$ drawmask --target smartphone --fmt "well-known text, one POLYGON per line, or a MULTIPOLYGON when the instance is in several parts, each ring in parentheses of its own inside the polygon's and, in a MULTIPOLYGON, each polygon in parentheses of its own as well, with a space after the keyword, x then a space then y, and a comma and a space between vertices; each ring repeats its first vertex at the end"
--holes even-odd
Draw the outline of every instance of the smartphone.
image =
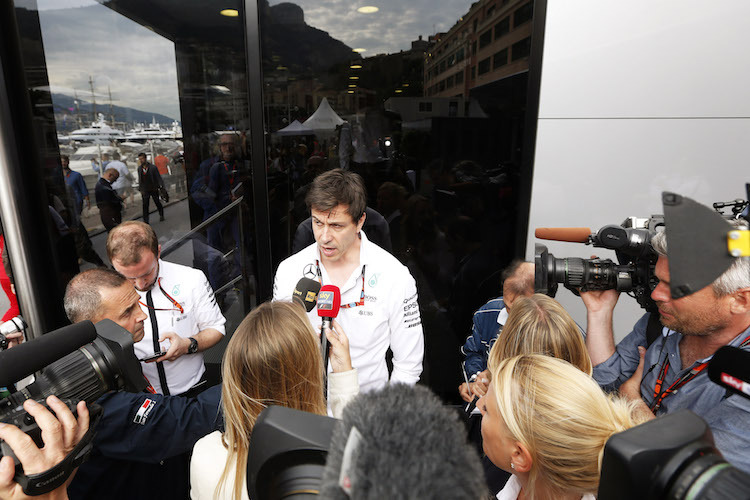
POLYGON ((147 362, 155 360, 165 355, 167 351, 161 351, 161 352, 153 354, 143 358, 139 358, 139 361, 143 362, 147 362))

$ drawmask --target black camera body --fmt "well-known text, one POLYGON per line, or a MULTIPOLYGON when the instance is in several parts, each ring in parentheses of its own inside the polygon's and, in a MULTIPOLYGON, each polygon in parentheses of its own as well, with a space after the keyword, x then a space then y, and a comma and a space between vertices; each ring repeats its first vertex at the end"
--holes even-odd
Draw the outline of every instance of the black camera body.
POLYGON ((655 306, 649 295, 658 282, 654 275, 654 269, 658 256, 651 246, 650 240, 664 225, 664 218, 660 215, 653 215, 647 219, 632 217, 625 220, 620 226, 608 225, 601 228, 598 232, 590 234, 584 243, 597 247, 615 250, 619 264, 609 259, 555 258, 544 245, 535 244, 535 292, 554 295, 559 283, 577 294, 578 289, 585 291, 614 289, 632 295, 643 308, 649 311, 656 311, 655 306))
POLYGON ((6 351, 0 352, 0 385, 10 386, 15 382, 39 370, 34 382, 0 400, 0 422, 15 425, 28 434, 40 448, 44 445, 41 432, 35 421, 23 408, 24 401, 32 399, 45 406, 47 396, 54 395, 63 401, 75 415, 77 402, 83 400, 89 405, 90 423, 89 430, 84 438, 61 464, 43 473, 30 476, 25 475, 21 465, 8 445, 0 440, 0 456, 13 456, 16 464, 16 481, 21 484, 26 494, 39 495, 50 491, 63 483, 76 467, 86 459, 90 451, 95 426, 101 415, 101 408, 94 402, 106 392, 122 390, 130 392, 140 392, 148 385, 133 350, 133 339, 131 333, 110 320, 104 320, 94 325, 87 321, 60 329, 6 351))

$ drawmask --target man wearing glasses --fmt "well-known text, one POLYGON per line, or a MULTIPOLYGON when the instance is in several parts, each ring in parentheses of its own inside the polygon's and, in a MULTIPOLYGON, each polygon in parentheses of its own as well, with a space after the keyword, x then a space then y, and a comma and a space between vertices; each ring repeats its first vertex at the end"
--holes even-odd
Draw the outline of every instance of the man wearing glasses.
MULTIPOLYGON (((369 241, 362 229, 365 219, 366 192, 361 176, 351 172, 337 169, 319 175, 313 182, 305 200, 311 212, 315 243, 288 258, 281 263, 276 273, 274 287, 274 300, 291 300, 295 284, 303 277, 314 279, 325 285, 335 285, 341 290, 341 307, 337 320, 349 338, 352 363, 359 373, 361 390, 366 391, 383 387, 389 379, 385 356, 389 346, 393 353, 393 370, 389 380, 413 385, 420 378, 424 351, 424 341, 415 283, 407 268, 388 252, 369 241)), ((321 321, 314 309, 308 315, 314 328, 320 331, 321 321)))
POLYGON ((727 345, 747 349, 750 344, 750 257, 735 258, 730 268, 710 285, 684 297, 673 299, 670 289, 670 276, 665 232, 660 232, 652 239, 652 246, 659 255, 654 274, 660 280, 650 297, 657 303, 662 330, 657 338, 648 346, 647 327, 651 312, 644 315, 636 324, 632 332, 615 347, 611 316, 619 294, 614 290, 582 292, 581 296, 587 308, 587 345, 594 368, 593 376, 604 388, 619 388, 620 393, 636 403, 644 414, 650 418, 688 408, 705 420, 711 429, 717 447, 729 462, 750 473, 750 455, 747 450, 750 443, 746 427, 750 424, 750 401, 736 395, 730 396, 725 389, 711 381, 707 374, 707 362, 720 347, 727 345))
POLYGON ((204 274, 196 269, 160 260, 161 247, 151 226, 139 221, 129 221, 120 225, 111 232, 107 240, 107 253, 116 270, 132 282, 140 297, 140 304, 149 317, 144 323, 144 339, 133 346, 139 359, 148 359, 142 363, 143 372, 159 394, 194 396, 205 387, 205 368, 202 352, 219 342, 225 333, 225 319, 217 304, 212 290, 204 274))

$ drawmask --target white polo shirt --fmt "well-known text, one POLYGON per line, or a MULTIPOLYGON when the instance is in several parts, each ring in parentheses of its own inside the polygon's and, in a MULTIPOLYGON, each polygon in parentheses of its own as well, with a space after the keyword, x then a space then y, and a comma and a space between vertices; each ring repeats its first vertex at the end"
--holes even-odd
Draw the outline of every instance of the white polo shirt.
MULTIPOLYGON (((424 352, 424 341, 415 282, 408 269, 389 253, 368 240, 363 230, 360 251, 360 263, 341 289, 341 305, 358 302, 362 292, 362 266, 365 266, 365 305, 340 310, 337 319, 349 339, 352 364, 358 371, 361 392, 382 388, 389 381, 385 355, 389 346, 393 353, 393 370, 390 381, 411 384, 416 383, 421 375, 424 352)), ((317 244, 314 243, 283 261, 277 269, 274 285, 274 300, 291 301, 294 287, 303 276, 317 280, 316 259, 319 263, 323 286, 332 283, 321 261, 317 244)), ((307 314, 314 329, 319 332, 322 321, 315 308, 307 314)))
MULTIPOLYGON (((159 276, 151 291, 155 312, 142 305, 141 307, 149 316, 144 322, 144 338, 134 345, 135 354, 140 359, 154 354, 151 315, 156 314, 159 333, 172 331, 185 338, 190 337, 207 328, 213 328, 225 334, 225 319, 217 303, 212 290, 203 272, 193 268, 159 260, 159 276), (180 312, 169 296, 182 306, 184 312, 180 312)), ((171 395, 178 395, 187 391, 201 379, 205 370, 202 352, 184 355, 173 361, 163 362, 169 390, 171 395)), ((141 363, 143 372, 158 393, 163 394, 156 363, 141 363)), ((141 304, 147 304, 146 292, 139 292, 141 304)), ((169 345, 165 342, 163 346, 169 345)))

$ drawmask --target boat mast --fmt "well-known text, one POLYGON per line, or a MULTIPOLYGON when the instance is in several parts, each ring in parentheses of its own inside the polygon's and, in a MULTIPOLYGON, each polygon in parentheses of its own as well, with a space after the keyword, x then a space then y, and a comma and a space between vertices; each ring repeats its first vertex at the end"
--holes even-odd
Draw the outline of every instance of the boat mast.
POLYGON ((94 89, 93 79, 91 75, 89 77, 89 81, 92 99, 92 123, 96 122, 97 120, 96 103, 94 89))

